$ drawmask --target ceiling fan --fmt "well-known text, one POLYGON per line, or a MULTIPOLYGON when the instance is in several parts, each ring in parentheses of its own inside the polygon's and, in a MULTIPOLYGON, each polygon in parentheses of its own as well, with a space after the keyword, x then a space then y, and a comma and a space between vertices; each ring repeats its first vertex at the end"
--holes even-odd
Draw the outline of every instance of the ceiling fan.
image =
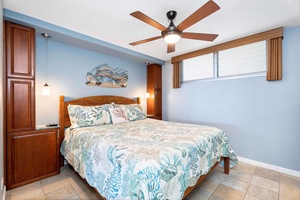
POLYGON ((212 41, 219 35, 217 34, 196 33, 186 32, 182 32, 186 29, 201 20, 215 12, 221 8, 214 2, 211 0, 205 4, 188 17, 177 26, 174 25, 173 21, 177 15, 177 11, 170 11, 166 14, 168 19, 171 21, 169 26, 167 28, 139 11, 134 12, 130 14, 132 16, 160 30, 162 35, 130 43, 133 46, 141 44, 162 38, 163 38, 168 45, 167 49, 167 53, 175 52, 175 44, 181 37, 187 39, 193 39, 197 40, 212 41))

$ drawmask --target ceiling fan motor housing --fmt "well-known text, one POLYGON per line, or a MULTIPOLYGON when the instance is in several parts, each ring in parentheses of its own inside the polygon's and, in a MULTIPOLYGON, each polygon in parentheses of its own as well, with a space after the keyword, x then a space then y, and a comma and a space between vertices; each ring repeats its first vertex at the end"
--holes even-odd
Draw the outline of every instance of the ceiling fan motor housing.
POLYGON ((161 34, 163 38, 167 36, 168 35, 175 34, 181 36, 182 32, 179 30, 174 26, 175 27, 169 27, 164 31, 161 32, 161 34))
POLYGON ((163 38, 167 36, 168 35, 175 34, 181 36, 182 31, 181 31, 174 25, 173 21, 175 18, 177 14, 177 12, 173 10, 170 11, 166 13, 168 14, 166 14, 168 19, 171 20, 170 24, 167 28, 167 29, 161 32, 161 34, 163 38))
POLYGON ((173 10, 169 11, 168 11, 166 15, 169 20, 174 20, 177 14, 177 12, 173 10))

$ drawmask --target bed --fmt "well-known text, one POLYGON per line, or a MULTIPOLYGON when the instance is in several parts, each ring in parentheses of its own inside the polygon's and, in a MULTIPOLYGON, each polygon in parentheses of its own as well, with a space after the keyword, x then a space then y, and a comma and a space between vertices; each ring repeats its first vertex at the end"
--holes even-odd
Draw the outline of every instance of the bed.
POLYGON ((138 100, 117 96, 97 96, 87 97, 65 101, 64 96, 60 96, 60 113, 59 117, 60 133, 65 133, 61 140, 61 152, 64 159, 88 182, 90 186, 95 188, 104 199, 184 199, 205 177, 211 171, 219 164, 224 166, 224 173, 228 174, 230 168, 237 164, 237 158, 226 136, 221 130, 214 127, 190 124, 177 123, 146 118, 145 114, 136 109, 140 106, 138 100), (93 114, 91 121, 89 112, 95 112, 95 107, 101 107, 101 119, 92 118, 100 114, 93 114), (87 114, 80 109, 93 108, 92 111, 86 110, 87 114), (77 113, 85 116, 83 120, 78 118, 77 113), (74 114, 77 118, 78 123, 74 123, 74 114))

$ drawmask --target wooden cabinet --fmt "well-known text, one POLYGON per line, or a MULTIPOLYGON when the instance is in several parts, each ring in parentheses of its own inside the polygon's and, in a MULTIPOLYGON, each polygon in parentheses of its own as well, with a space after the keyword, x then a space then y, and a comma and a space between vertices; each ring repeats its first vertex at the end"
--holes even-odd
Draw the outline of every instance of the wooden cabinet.
POLYGON ((6 106, 7 112, 7 121, 6 125, 7 129, 7 133, 30 130, 35 130, 35 91, 34 80, 30 79, 19 79, 7 78, 6 106))
POLYGON ((7 184, 8 188, 13 188, 51 176, 57 174, 59 171, 59 152, 58 131, 58 127, 53 129, 49 129, 30 131, 8 134, 7 139, 7 146, 9 147, 7 150, 7 173, 8 171, 7 184))
POLYGON ((6 71, 7 77, 18 78, 27 78, 34 79, 35 75, 35 29, 31 28, 8 22, 5 22, 5 39, 6 71))
POLYGON ((5 57, 6 91, 6 96, 5 100, 6 106, 6 131, 9 133, 20 131, 35 130, 35 29, 12 23, 5 21, 5 57))
POLYGON ((4 142, 5 181, 8 189, 14 188, 59 173, 59 163, 58 128, 52 129, 36 130, 35 103, 35 29, 8 22, 5 22, 5 33, 4 37, 5 47, 5 95, 4 99, 5 103, 4 110, 5 115, 4 120, 5 133, 4 136, 4 142))
POLYGON ((151 118, 160 119, 162 119, 162 74, 161 65, 155 64, 151 64, 147 66, 147 92, 149 93, 149 97, 147 100, 147 115, 152 116, 151 118))

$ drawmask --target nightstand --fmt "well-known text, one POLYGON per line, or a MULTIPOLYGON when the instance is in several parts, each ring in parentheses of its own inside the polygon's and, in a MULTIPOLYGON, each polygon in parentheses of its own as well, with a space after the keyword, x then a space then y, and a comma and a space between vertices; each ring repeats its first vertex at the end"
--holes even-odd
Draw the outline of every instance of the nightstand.
POLYGON ((153 119, 162 120, 162 116, 160 115, 147 115, 147 118, 153 119))
POLYGON ((39 180, 58 174, 60 172, 59 161, 59 126, 54 127, 38 126, 37 125, 36 130, 13 133, 7 134, 7 144, 10 148, 7 149, 7 164, 8 184, 9 188, 13 188, 39 180))

